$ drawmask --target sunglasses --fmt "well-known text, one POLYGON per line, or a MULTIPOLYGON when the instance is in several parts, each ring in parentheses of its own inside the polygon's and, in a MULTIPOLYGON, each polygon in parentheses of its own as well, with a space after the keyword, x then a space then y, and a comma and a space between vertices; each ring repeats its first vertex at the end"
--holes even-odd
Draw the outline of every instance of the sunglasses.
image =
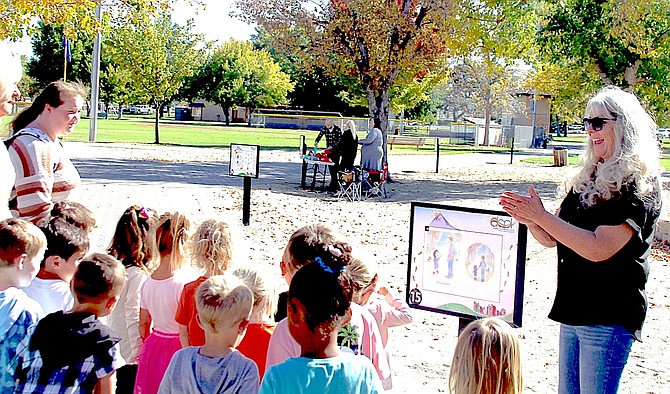
POLYGON ((609 118, 595 117, 593 118, 585 118, 583 119, 584 125, 584 130, 588 129, 589 125, 591 126, 593 131, 599 131, 603 128, 605 123, 608 121, 614 121, 617 119, 615 118, 609 118))

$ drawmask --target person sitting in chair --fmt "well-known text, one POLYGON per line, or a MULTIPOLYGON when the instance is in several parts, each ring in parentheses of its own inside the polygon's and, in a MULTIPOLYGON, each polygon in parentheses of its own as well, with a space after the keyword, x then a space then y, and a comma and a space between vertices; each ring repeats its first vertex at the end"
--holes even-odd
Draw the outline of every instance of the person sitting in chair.
POLYGON ((321 139, 325 134, 326 138, 327 148, 332 152, 329 156, 334 165, 329 167, 331 179, 328 191, 333 192, 338 191, 337 173, 339 169, 339 162, 340 158, 339 153, 339 148, 342 134, 340 128, 336 125, 334 125, 332 120, 328 119, 325 122, 325 127, 320 132, 315 140, 315 147, 317 147, 321 139))
POLYGON ((359 140, 358 143, 362 144, 361 153, 361 167, 370 170, 382 171, 383 145, 383 138, 381 130, 381 123, 379 118, 370 118, 370 129, 367 136, 363 139, 359 140))
POLYGON ((356 133, 356 126, 353 120, 349 120, 344 124, 344 129, 339 147, 339 151, 341 158, 339 167, 340 171, 348 172, 352 170, 357 155, 358 147, 358 137, 356 133))

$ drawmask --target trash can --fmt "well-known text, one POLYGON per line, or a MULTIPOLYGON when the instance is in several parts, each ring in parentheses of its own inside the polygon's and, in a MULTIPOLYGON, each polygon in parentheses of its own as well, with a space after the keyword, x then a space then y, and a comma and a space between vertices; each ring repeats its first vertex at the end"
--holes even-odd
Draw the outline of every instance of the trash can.
POLYGON ((556 146, 553 148, 553 152, 554 166, 561 167, 559 166, 564 166, 568 165, 568 150, 564 147, 560 146, 556 146))
POLYGON ((184 121, 192 120, 191 119, 190 109, 187 107, 176 107, 175 110, 175 120, 184 121))

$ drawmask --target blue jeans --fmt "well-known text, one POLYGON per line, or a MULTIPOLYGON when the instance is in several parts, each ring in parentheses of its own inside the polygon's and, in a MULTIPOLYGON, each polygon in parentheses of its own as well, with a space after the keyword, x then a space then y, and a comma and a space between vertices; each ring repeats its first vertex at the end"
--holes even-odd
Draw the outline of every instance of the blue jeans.
POLYGON ((559 358, 559 394, 604 394, 617 393, 621 377, 628 358, 633 341, 633 335, 621 326, 603 326, 599 325, 587 326, 575 326, 560 324, 559 358))

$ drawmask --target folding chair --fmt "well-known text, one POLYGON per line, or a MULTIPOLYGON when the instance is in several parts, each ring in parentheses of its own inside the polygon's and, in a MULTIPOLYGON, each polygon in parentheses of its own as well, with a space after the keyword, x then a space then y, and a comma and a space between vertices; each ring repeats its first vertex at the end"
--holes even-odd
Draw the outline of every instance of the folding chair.
POLYGON ((388 172, 388 166, 385 162, 381 171, 373 170, 363 170, 362 175, 362 193, 367 198, 371 196, 376 196, 380 198, 386 198, 387 194, 385 186, 388 172))
POLYGON ((361 193, 360 170, 356 169, 354 171, 346 172, 338 172, 338 181, 340 188, 336 196, 339 199, 345 198, 352 202, 361 200, 361 193))

